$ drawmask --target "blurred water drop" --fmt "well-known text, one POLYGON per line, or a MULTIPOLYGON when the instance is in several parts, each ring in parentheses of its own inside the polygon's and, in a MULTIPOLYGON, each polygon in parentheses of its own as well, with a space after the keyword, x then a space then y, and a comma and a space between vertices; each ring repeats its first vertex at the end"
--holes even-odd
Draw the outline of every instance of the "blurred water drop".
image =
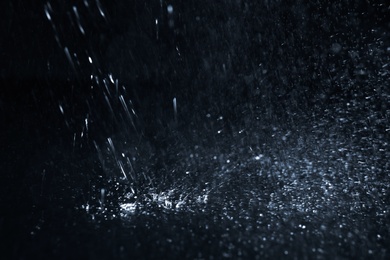
POLYGON ((73 58, 72 58, 70 53, 68 47, 66 47, 65 46, 64 51, 68 60, 71 65, 71 67, 72 67, 75 72, 76 70, 76 68, 74 64, 73 58))
POLYGON ((64 114, 64 112, 63 108, 61 104, 59 104, 59 108, 61 113, 64 114))
POLYGON ((159 27, 158 20, 156 17, 155 21, 156 29, 156 39, 159 40, 159 27))
POLYGON ((80 17, 76 6, 73 6, 73 11, 76 18, 76 19, 78 26, 79 29, 82 34, 85 35, 85 32, 83 26, 81 24, 80 17))
POLYGON ((101 4, 100 1, 101 0, 96 0, 96 3, 100 14, 103 18, 107 18, 106 17, 101 4))
POLYGON ((177 105, 176 96, 173 100, 173 104, 174 114, 174 119, 177 124, 177 105))
POLYGON ((168 14, 172 14, 173 12, 173 6, 172 5, 168 5, 167 8, 168 14))
POLYGON ((88 131, 89 127, 89 123, 88 118, 89 120, 88 113, 85 119, 84 118, 86 130, 88 131))
POLYGON ((103 187, 100 191, 100 205, 101 209, 103 209, 105 204, 105 199, 106 191, 103 187))
POLYGON ((333 43, 331 47, 331 49, 334 53, 338 53, 342 50, 342 46, 338 43, 333 43))
POLYGON ((52 11, 52 10, 51 6, 49 2, 48 1, 44 7, 45 14, 47 18, 51 23, 52 21, 52 19, 50 14, 52 11))

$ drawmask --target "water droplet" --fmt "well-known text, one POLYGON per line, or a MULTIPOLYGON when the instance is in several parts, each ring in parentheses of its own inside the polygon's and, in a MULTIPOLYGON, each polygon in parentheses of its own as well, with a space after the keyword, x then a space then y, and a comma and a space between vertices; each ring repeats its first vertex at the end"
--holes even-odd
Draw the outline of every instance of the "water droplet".
POLYGON ((171 14, 173 13, 173 6, 172 5, 168 5, 167 8, 168 13, 171 14))

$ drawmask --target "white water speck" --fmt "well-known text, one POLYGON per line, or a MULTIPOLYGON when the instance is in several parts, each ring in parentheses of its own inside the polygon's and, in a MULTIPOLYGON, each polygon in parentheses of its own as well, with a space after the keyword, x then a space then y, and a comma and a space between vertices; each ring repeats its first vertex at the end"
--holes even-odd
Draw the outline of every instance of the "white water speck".
POLYGON ((48 20, 51 21, 52 21, 51 15, 50 14, 51 10, 51 6, 50 3, 47 3, 44 8, 45 13, 48 20))
POLYGON ((111 82, 113 85, 115 83, 113 77, 113 75, 111 73, 108 75, 111 82))
POLYGON ((177 102, 176 98, 177 97, 173 98, 173 102, 174 114, 174 118, 176 122, 177 120, 177 102))
POLYGON ((168 5, 167 8, 168 13, 171 14, 173 13, 173 6, 172 5, 168 5))
POLYGON ((81 24, 80 19, 80 17, 76 6, 73 6, 73 11, 75 15, 79 29, 82 34, 85 35, 85 31, 81 24))
POLYGON ((265 156, 261 154, 258 154, 260 155, 255 156, 255 160, 259 160, 265 156))
POLYGON ((124 204, 120 204, 120 209, 125 212, 124 213, 128 214, 131 213, 135 213, 135 212, 137 208, 137 204, 135 203, 122 203, 124 204))
POLYGON ((105 13, 103 11, 101 4, 99 0, 96 0, 96 3, 99 11, 102 17, 105 18, 105 13))
POLYGON ((64 114, 64 112, 63 108, 61 104, 59 104, 59 108, 61 113, 64 114))

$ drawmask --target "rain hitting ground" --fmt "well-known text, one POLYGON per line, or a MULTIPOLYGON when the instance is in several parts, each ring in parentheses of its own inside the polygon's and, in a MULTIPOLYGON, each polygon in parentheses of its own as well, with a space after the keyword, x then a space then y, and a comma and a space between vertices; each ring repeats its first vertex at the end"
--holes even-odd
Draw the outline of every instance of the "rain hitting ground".
POLYGON ((1 26, 6 32, 0 73, 3 90, 0 94, 1 150, 0 168, 2 172, 0 228, 1 251, 9 259, 42 258, 135 259, 388 259, 390 255, 390 86, 390 28, 388 4, 369 1, 341 1, 337 3, 266 1, 149 1, 118 1, 90 0, 74 3, 51 0, 38 5, 5 3, 7 22, 1 26))

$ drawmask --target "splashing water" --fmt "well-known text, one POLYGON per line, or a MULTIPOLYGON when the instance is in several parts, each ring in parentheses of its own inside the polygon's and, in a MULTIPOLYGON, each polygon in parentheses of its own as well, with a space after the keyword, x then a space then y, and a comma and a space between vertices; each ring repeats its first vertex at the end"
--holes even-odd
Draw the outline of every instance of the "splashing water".
MULTIPOLYGON (((86 101, 88 108, 80 132, 74 132, 74 147, 83 140, 92 147, 98 158, 98 177, 94 175, 88 198, 78 206, 97 222, 119 219, 130 222, 150 216, 163 219, 165 214, 182 214, 213 219, 204 226, 221 223, 223 257, 242 256, 242 251, 267 252, 274 244, 285 245, 282 255, 306 256, 311 255, 329 256, 329 248, 347 246, 352 248, 369 237, 371 245, 353 252, 367 251, 364 255, 376 254, 381 257, 388 252, 380 244, 390 235, 377 227, 388 225, 390 184, 389 174, 389 109, 390 93, 386 83, 388 72, 388 52, 387 41, 374 39, 364 51, 335 40, 328 48, 329 62, 338 54, 348 58, 354 68, 347 68, 353 76, 332 69, 333 64, 329 65, 328 75, 315 75, 315 82, 323 88, 312 93, 305 87, 292 89, 275 86, 270 74, 275 73, 280 84, 289 80, 294 84, 307 84, 294 81, 288 73, 278 67, 291 58, 281 55, 279 64, 268 70, 260 64, 253 68, 242 68, 231 61, 235 44, 241 40, 233 36, 243 22, 240 16, 227 18, 222 14, 224 33, 201 20, 212 18, 196 16, 194 20, 210 34, 210 48, 217 50, 222 42, 229 41, 226 56, 222 51, 212 54, 201 48, 202 58, 199 62, 189 50, 170 39, 165 45, 157 46, 173 56, 165 63, 152 52, 139 54, 133 49, 125 55, 141 64, 129 69, 135 76, 125 83, 112 72, 104 73, 102 68, 96 68, 99 59, 90 51, 82 57, 94 72, 90 74, 90 91, 86 101), (146 75, 161 84, 158 77, 174 79, 191 75, 179 67, 191 61, 201 66, 192 86, 199 87, 207 97, 198 94, 192 99, 190 88, 171 96, 153 89, 157 98, 143 101, 134 89, 139 77, 146 75), (311 253, 297 249, 297 244, 302 243, 311 247, 308 237, 314 237, 316 241, 311 253), (241 69, 241 81, 231 81, 228 74, 241 69), (233 245, 229 237, 240 231, 238 246, 233 245), (235 85, 225 92, 218 81, 235 85), (215 87, 217 93, 200 87, 203 83, 215 87), (299 95, 311 95, 311 101, 302 101, 299 95), (239 93, 237 83, 245 85, 246 90, 239 93), (324 239, 337 238, 337 246, 324 239), (363 56, 373 63, 362 64, 363 56), (365 223, 373 219, 371 226, 365 229, 365 223), (334 87, 335 82, 343 86, 334 87)), ((179 9, 173 4, 166 4, 160 1, 161 13, 150 19, 145 44, 153 47, 148 37, 160 41, 164 34, 178 35, 177 21, 179 9)), ((52 25, 57 39, 74 71, 82 70, 77 54, 60 39, 54 19, 56 12, 48 2, 44 9, 46 17, 52 25)), ((73 6, 72 18, 82 36, 89 34, 79 7, 73 6)), ((107 24, 110 18, 102 3, 95 1, 97 11, 107 24)), ((307 62, 295 52, 298 60, 290 70, 301 78, 299 63, 307 62)), ((63 116, 72 117, 65 104, 61 103, 57 106, 63 116)), ((299 41, 286 37, 281 46, 299 41)), ((112 45, 138 46, 118 41, 112 45)), ((92 10, 92 1, 85 1, 88 11, 92 10)), ((277 34, 270 34, 277 43, 277 34)), ((250 12, 246 3, 243 11, 250 12)))

